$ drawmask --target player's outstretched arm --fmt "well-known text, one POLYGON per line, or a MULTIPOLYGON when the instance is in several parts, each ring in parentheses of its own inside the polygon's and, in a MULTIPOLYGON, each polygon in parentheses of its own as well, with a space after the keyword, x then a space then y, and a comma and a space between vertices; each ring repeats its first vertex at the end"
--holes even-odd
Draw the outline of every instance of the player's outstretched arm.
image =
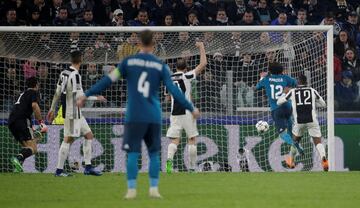
MULTIPOLYGON (((92 99, 95 97, 91 97, 89 96, 97 95, 101 93, 103 91, 107 88, 111 86, 112 83, 117 81, 121 76, 120 71, 118 68, 115 68, 110 74, 105 76, 92 86, 91 88, 87 90, 83 96, 80 96, 77 100, 77 105, 81 107, 83 107, 85 103, 85 102, 88 98, 92 99)), ((97 96, 96 99, 96 100, 105 101, 106 99, 102 96, 97 96)))
POLYGON ((326 105, 326 102, 324 100, 315 89, 314 92, 316 96, 316 103, 318 107, 324 107, 325 109, 326 105))
POLYGON ((61 85, 57 85, 57 87, 55 93, 53 97, 51 106, 49 111, 47 115, 47 120, 50 124, 52 122, 55 116, 54 111, 55 113, 56 106, 61 94, 61 85))
POLYGON ((205 68, 207 64, 207 60, 206 56, 205 47, 203 43, 204 42, 196 42, 196 47, 198 47, 200 51, 200 61, 199 65, 195 68, 195 73, 197 77, 205 68))
POLYGON ((37 102, 32 102, 32 107, 34 114, 35 118, 38 122, 41 128, 41 133, 43 133, 47 132, 48 129, 43 120, 41 115, 41 111, 39 106, 37 102))
POLYGON ((285 95, 281 96, 277 101, 277 105, 281 105, 286 102, 290 99, 291 95, 293 92, 293 90, 289 90, 289 92, 285 95))

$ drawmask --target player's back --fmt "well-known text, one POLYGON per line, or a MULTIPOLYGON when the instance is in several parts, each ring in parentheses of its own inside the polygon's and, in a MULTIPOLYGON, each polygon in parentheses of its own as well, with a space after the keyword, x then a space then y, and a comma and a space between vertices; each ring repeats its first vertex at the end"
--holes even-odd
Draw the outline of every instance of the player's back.
POLYGON ((31 116, 33 112, 32 105, 33 102, 38 102, 39 96, 38 97, 38 92, 32 89, 27 89, 27 90, 20 94, 20 95, 14 105, 9 117, 9 121, 7 122, 11 123, 15 121, 15 120, 24 119, 31 119, 31 116))
MULTIPOLYGON (((285 88, 289 87, 290 88, 295 87, 296 85, 296 80, 287 75, 281 74, 278 75, 274 74, 275 75, 270 74, 264 78, 258 83, 256 87, 257 89, 264 88, 265 88, 266 94, 268 98, 271 109, 271 110, 275 110, 279 107, 277 104, 277 100, 284 92, 285 88)), ((285 103, 284 105, 290 105, 289 103, 285 103)))
POLYGON ((168 68, 157 58, 154 55, 146 53, 140 53, 129 57, 124 60, 119 67, 121 74, 127 81, 128 98, 126 116, 126 122, 136 122, 157 123, 161 123, 161 112, 159 94, 159 89, 163 76, 163 70, 168 70, 168 68))
POLYGON ((63 118, 75 119, 79 119, 82 115, 81 114, 80 108, 77 106, 76 101, 77 92, 78 90, 82 90, 81 83, 81 77, 77 70, 74 68, 70 66, 70 67, 66 69, 61 72, 60 77, 58 83, 61 87, 61 102, 63 109, 63 118))

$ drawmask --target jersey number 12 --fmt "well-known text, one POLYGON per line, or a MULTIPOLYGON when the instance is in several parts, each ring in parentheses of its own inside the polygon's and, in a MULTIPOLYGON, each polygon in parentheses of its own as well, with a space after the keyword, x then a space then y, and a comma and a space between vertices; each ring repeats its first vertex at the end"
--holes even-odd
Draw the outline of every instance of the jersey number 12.
POLYGON ((138 87, 137 85, 138 92, 142 93, 145 98, 148 98, 149 97, 150 83, 147 81, 146 80, 148 73, 146 72, 142 72, 139 78, 138 83, 138 87))
POLYGON ((271 98, 273 99, 277 99, 282 95, 283 91, 283 86, 279 85, 276 85, 270 84, 271 92, 271 98))

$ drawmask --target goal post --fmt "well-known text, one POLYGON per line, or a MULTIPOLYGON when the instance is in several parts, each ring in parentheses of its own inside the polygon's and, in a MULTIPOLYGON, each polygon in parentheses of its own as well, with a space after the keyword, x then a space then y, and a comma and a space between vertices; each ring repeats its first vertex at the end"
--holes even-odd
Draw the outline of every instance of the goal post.
MULTIPOLYGON (((200 135, 197 139, 198 159, 197 166, 200 171, 241 171, 237 159, 239 147, 247 149, 250 171, 301 171, 320 170, 320 164, 317 160, 318 155, 308 135, 301 142, 305 149, 305 157, 297 157, 296 168, 292 170, 286 168, 283 161, 290 148, 277 137, 267 101, 262 91, 255 91, 254 86, 259 78, 259 73, 267 70, 268 63, 275 61, 282 63, 287 73, 295 78, 302 73, 306 75, 310 84, 327 100, 327 108, 318 110, 318 115, 324 140, 327 144, 327 149, 330 166, 330 170, 335 171, 337 158, 334 131, 334 107, 333 30, 332 26, 318 26, 205 26, 189 27, 185 26, 163 27, 0 27, 0 62, 4 67, 0 73, 0 77, 12 89, 2 89, 1 96, 0 118, 3 125, 0 130, 0 136, 5 139, 0 141, 0 172, 12 171, 8 159, 20 149, 12 138, 6 126, 11 104, 16 94, 24 89, 24 79, 30 76, 37 76, 43 87, 40 91, 43 117, 47 113, 60 71, 70 63, 69 53, 73 50, 81 50, 85 56, 81 72, 84 91, 85 90, 114 68, 121 59, 138 51, 138 33, 146 29, 155 31, 155 52, 174 72, 176 60, 185 57, 189 69, 194 69, 199 62, 199 51, 195 46, 195 41, 204 41, 208 64, 202 75, 192 82, 192 96, 194 103, 203 113, 198 122, 200 135), (271 129, 261 136, 256 132, 255 125, 260 120, 268 121, 271 129)), ((100 170, 112 172, 125 172, 125 153, 121 148, 126 98, 126 82, 121 80, 103 94, 108 99, 107 103, 88 102, 83 111, 95 135, 93 158, 94 165, 100 170)), ((56 163, 57 154, 62 138, 62 125, 50 125, 50 135, 39 143, 39 153, 34 157, 29 158, 24 164, 26 172, 54 172, 56 163)), ((167 146, 171 141, 166 137, 166 131, 169 124, 170 106, 161 89, 161 103, 163 110, 163 121, 161 160, 163 171, 166 160, 167 146)), ((66 167, 81 171, 83 159, 81 149, 82 139, 77 139, 72 146, 66 167)), ((187 171, 189 164, 185 133, 173 162, 178 171, 187 171)), ((141 171, 147 170, 147 154, 143 147, 141 171)))

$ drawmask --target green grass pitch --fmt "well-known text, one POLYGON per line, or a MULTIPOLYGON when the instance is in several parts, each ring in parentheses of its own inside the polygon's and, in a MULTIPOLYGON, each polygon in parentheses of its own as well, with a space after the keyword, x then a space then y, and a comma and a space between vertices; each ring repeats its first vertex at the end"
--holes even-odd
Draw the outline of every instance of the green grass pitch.
POLYGON ((360 207, 360 172, 296 172, 293 173, 180 173, 169 175, 161 174, 160 191, 164 198, 160 200, 148 198, 148 179, 146 174, 140 174, 138 185, 138 196, 136 200, 128 201, 123 199, 126 189, 125 174, 106 174, 100 177, 86 176, 78 174, 70 178, 56 178, 50 174, 0 174, 0 208, 33 208, 77 208, 81 207, 88 208, 113 208, 149 207, 160 208, 164 207, 169 208, 177 207, 186 208, 213 208, 240 207, 244 208, 257 207, 275 208, 284 207, 288 208, 303 207, 328 208, 333 207, 360 207))

